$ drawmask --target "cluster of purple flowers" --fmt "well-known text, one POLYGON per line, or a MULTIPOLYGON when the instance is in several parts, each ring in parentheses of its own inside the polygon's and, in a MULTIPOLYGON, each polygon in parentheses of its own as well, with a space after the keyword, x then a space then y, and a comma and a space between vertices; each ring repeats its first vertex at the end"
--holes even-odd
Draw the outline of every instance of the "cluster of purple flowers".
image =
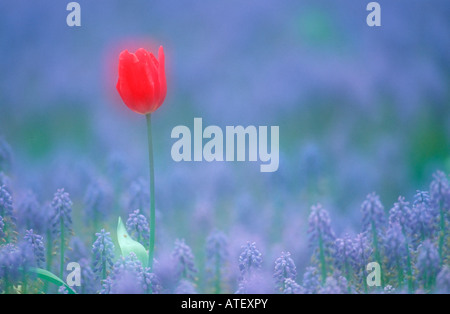
POLYGON ((94 243, 92 247, 92 252, 94 261, 93 266, 93 271, 106 280, 106 274, 108 273, 108 269, 112 267, 114 263, 114 250, 115 248, 109 233, 102 229, 100 233, 96 233, 97 238, 94 243))
POLYGON ((195 277, 198 271, 195 265, 194 256, 190 247, 186 244, 184 239, 177 239, 175 242, 175 246, 172 255, 176 263, 176 274, 179 279, 195 281, 195 277))
POLYGON ((223 282, 228 274, 229 253, 228 248, 228 239, 226 235, 222 232, 217 230, 208 236, 206 243, 206 274, 209 280, 214 286, 213 292, 217 293, 221 293, 224 284, 223 282))
POLYGON ((275 267, 273 277, 274 275, 276 285, 278 286, 280 290, 284 292, 286 289, 286 281, 288 281, 288 285, 292 290, 295 286, 294 285, 297 274, 296 266, 289 252, 282 252, 280 257, 275 261, 275 267))
MULTIPOLYGON (((276 245, 277 251, 265 245, 263 241, 242 243, 241 238, 252 238, 251 233, 237 229, 229 234, 216 230, 204 235, 200 246, 191 238, 175 240, 173 250, 162 249, 156 254, 153 269, 144 265, 138 254, 122 255, 109 227, 111 223, 107 208, 127 204, 122 212, 128 214, 126 228, 130 237, 144 246, 148 245, 149 226, 145 209, 148 205, 148 194, 145 181, 134 181, 124 197, 112 199, 105 184, 90 180, 85 192, 73 198, 65 189, 58 189, 50 202, 44 202, 32 191, 15 191, 4 173, 0 174, 0 293, 72 293, 67 287, 58 287, 36 280, 32 270, 39 268, 52 272, 64 280, 67 273, 64 268, 67 262, 77 262, 81 268, 81 286, 74 288, 75 292, 84 294, 97 293, 178 293, 189 294, 201 292, 214 293, 234 292, 241 293, 326 294, 361 293, 392 293, 437 292, 450 293, 450 241, 448 235, 450 200, 450 186, 448 177, 442 172, 436 172, 429 190, 417 191, 410 203, 402 196, 387 210, 376 193, 369 194, 361 205, 361 230, 346 230, 341 235, 334 231, 330 213, 320 204, 312 206, 304 236, 308 239, 311 260, 305 263, 295 241, 276 245), (380 273, 374 273, 374 269, 372 264, 378 264, 380 273), (374 287, 368 278, 377 276, 374 287), (80 222, 84 224, 85 230, 76 227, 80 222), (91 235, 92 227, 99 229, 91 235), (193 243, 192 249, 187 243, 193 243)), ((167 230, 162 224, 159 231, 161 247, 171 247, 167 230)), ((209 227, 210 220, 195 220, 209 227)))
POLYGON ((145 216, 141 214, 139 209, 137 209, 130 214, 128 219, 126 223, 126 227, 129 234, 135 238, 138 242, 143 242, 148 243, 150 230, 149 229, 149 225, 145 216))
POLYGON ((103 281, 102 288, 100 291, 101 294, 126 294, 161 293, 161 287, 158 278, 151 271, 151 270, 143 266, 134 253, 132 253, 128 256, 119 258, 112 268, 111 274, 103 281))

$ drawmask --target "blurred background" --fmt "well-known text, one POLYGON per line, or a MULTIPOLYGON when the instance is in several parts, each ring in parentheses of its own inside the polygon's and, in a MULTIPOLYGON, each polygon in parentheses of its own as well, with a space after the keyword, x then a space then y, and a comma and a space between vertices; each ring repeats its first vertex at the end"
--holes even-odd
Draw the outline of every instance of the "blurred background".
POLYGON ((257 241, 268 269, 282 250, 290 250, 299 268, 303 269, 310 259, 306 237, 307 221, 311 205, 320 202, 330 211, 336 233, 359 232, 361 218, 360 205, 367 194, 374 191, 379 194, 387 211, 400 194, 410 199, 417 189, 427 188, 433 172, 439 169, 450 173, 450 3, 444 0, 424 1, 413 0, 379 1, 382 9, 382 27, 367 27, 367 1, 282 1, 264 0, 196 1, 80 0, 82 26, 71 28, 66 25, 66 1, 0 1, 0 136, 11 145, 12 163, 7 172, 17 200, 24 191, 33 190, 42 204, 50 200, 56 189, 64 186, 74 201, 75 233, 88 244, 93 232, 83 222, 83 203, 91 182, 101 182, 113 201, 103 227, 114 232, 118 214, 125 216, 134 209, 133 196, 140 195, 144 208, 148 175, 145 118, 126 109, 115 90, 119 51, 142 42, 165 46, 169 94, 164 105, 153 115, 156 174, 156 200, 159 222, 157 255, 172 249, 174 238, 184 238, 193 248, 200 270, 206 236, 217 227, 229 235, 234 256, 246 241, 257 241), (177 163, 171 160, 171 129, 180 124, 192 127, 194 117, 203 117, 203 125, 278 125, 280 129, 280 168, 276 173, 259 173, 259 163, 177 163))

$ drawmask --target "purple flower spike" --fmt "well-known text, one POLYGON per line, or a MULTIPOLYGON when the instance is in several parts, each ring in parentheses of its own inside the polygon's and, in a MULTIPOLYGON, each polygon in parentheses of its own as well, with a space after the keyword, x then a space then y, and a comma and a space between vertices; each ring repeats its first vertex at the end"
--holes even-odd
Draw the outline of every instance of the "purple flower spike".
POLYGON ((295 281, 297 274, 296 266, 289 252, 282 252, 280 257, 275 261, 275 267, 273 276, 274 276, 276 284, 281 290, 284 290, 284 284, 286 279, 290 279, 295 281))
POLYGON ((5 236, 4 229, 5 225, 3 221, 3 219, 0 215, 0 242, 5 236))
POLYGON ((197 294, 197 292, 194 284, 191 282, 187 280, 181 280, 175 290, 175 294, 197 294))
POLYGON ((239 267, 241 275, 242 280, 245 276, 250 275, 261 268, 262 264, 262 255, 256 247, 256 243, 247 242, 246 246, 241 247, 243 250, 239 257, 239 267))
POLYGON ((68 193, 63 190, 65 189, 59 189, 55 194, 51 205, 53 212, 51 219, 52 223, 52 231, 55 236, 59 236, 61 233, 61 224, 70 232, 72 229, 72 216, 71 218, 72 210, 72 201, 71 201, 68 193))
POLYGON ((305 272, 303 278, 303 285, 304 293, 307 294, 317 294, 321 288, 320 277, 318 270, 314 267, 308 267, 305 272))
POLYGON ((15 228, 15 223, 16 221, 13 215, 13 207, 12 198, 6 187, 7 186, 0 186, 0 214, 3 223, 2 232, 7 242, 14 238, 13 231, 15 228))
POLYGON ((411 232, 411 227, 412 229, 411 222, 412 212, 408 202, 406 202, 404 197, 400 196, 389 213, 389 223, 392 224, 397 223, 401 226, 404 233, 408 233, 411 232))
POLYGON ((317 244, 319 240, 322 240, 324 244, 329 245, 333 243, 335 239, 335 235, 331 227, 331 220, 329 214, 327 210, 323 209, 322 205, 318 204, 318 205, 312 207, 312 211, 309 217, 309 228, 308 230, 310 245, 313 246, 317 244))
POLYGON ((399 223, 394 223, 390 225, 387 231, 384 243, 385 247, 385 252, 388 260, 388 264, 392 267, 396 267, 399 268, 398 271, 404 266, 407 252, 406 251, 406 240, 403 234, 402 229, 399 223))
POLYGON ((348 290, 348 284, 346 278, 345 278, 341 276, 337 276, 333 277, 328 277, 324 286, 320 291, 319 293, 322 294, 346 294, 348 290))
POLYGON ((336 239, 335 244, 335 248, 334 253, 335 259, 334 259, 336 267, 346 274, 349 279, 350 276, 351 268, 354 263, 355 253, 354 254, 355 247, 352 239, 349 234, 345 234, 343 238, 336 239))
POLYGON ((177 265, 177 275, 180 280, 183 279, 194 281, 196 273, 198 272, 195 266, 194 261, 194 256, 190 247, 186 244, 184 239, 177 239, 175 242, 175 246, 172 255, 177 265))
POLYGON ((303 288, 299 285, 293 280, 289 278, 288 278, 284 281, 284 285, 283 294, 303 294, 304 292, 303 288))
POLYGON ((27 270, 30 267, 36 266, 31 246, 25 242, 20 242, 17 246, 12 244, 8 244, 4 246, 0 247, 0 278, 6 278, 12 283, 19 281, 23 278, 23 272, 27 270))
POLYGON ((126 223, 126 227, 128 232, 133 238, 139 242, 143 241, 141 240, 146 240, 147 243, 149 239, 150 230, 149 229, 149 225, 145 216, 141 214, 139 209, 136 210, 130 214, 128 219, 126 223))
POLYGON ((416 242, 425 240, 432 237, 436 229, 436 225, 437 217, 435 211, 431 205, 431 201, 428 192, 422 191, 417 191, 415 198, 414 205, 412 210, 411 221, 412 231, 415 238, 416 242))
POLYGON ((448 178, 445 173, 441 171, 437 171, 433 176, 434 179, 430 185, 430 192, 431 202, 435 208, 446 207, 448 211, 450 207, 450 183, 448 178))
POLYGON ((162 290, 159 285, 159 281, 154 274, 151 273, 148 268, 144 269, 141 263, 133 252, 125 258, 121 256, 119 259, 114 265, 111 273, 107 279, 103 281, 103 286, 100 292, 102 294, 118 294, 122 293, 126 294, 143 293, 158 293, 162 290))
POLYGON ((45 247, 43 239, 43 237, 37 234, 34 234, 32 229, 25 231, 25 233, 24 240, 29 244, 33 252, 35 263, 38 267, 42 267, 44 265, 45 261, 45 247))
POLYGON ((445 265, 440 272, 437 277, 437 292, 441 294, 450 294, 450 266, 445 265))
POLYGON ((380 200, 378 195, 375 193, 370 193, 366 198, 366 199, 361 206, 361 210, 363 214, 363 227, 365 231, 371 231, 373 227, 377 229, 383 227, 386 222, 384 208, 380 200))
POLYGON ((106 275, 109 269, 113 266, 114 254, 114 245, 110 236, 110 233, 102 229, 100 233, 96 233, 97 238, 92 247, 92 252, 94 257, 93 270, 100 277, 101 275, 103 279, 106 279, 106 275))
POLYGON ((2 216, 4 220, 11 219, 13 219, 13 213, 12 198, 5 185, 2 186, 0 186, 0 216, 2 216))
POLYGON ((31 229, 35 230, 40 233, 43 233, 45 230, 46 219, 45 218, 45 213, 42 209, 39 203, 35 194, 28 190, 20 201, 17 209, 18 211, 18 225, 23 226, 27 229, 31 229))
POLYGON ((206 276, 210 282, 214 283, 215 287, 215 293, 220 293, 221 291, 222 281, 226 275, 227 271, 227 264, 229 259, 228 244, 228 240, 226 236, 223 232, 219 231, 215 231, 210 235, 208 236, 206 246, 206 276))
POLYGON ((418 248, 418 254, 416 266, 419 272, 418 276, 422 279, 424 289, 431 289, 435 282, 436 277, 439 271, 440 260, 438 251, 435 245, 429 240, 425 240, 418 248))

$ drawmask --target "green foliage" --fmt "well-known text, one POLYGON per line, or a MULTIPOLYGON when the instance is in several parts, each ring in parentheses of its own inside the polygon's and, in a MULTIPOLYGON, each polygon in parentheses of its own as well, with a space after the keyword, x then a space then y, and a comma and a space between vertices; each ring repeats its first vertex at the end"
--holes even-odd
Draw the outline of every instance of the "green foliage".
POLYGON ((140 242, 134 241, 128 233, 124 224, 120 217, 119 217, 117 229, 117 237, 118 241, 121 251, 123 257, 127 257, 130 253, 134 253, 137 257, 144 267, 148 265, 148 253, 145 248, 140 242))
POLYGON ((61 279, 52 273, 46 270, 38 268, 31 268, 27 271, 33 274, 37 275, 37 277, 41 279, 49 282, 59 286, 63 286, 68 290, 69 294, 76 294, 76 292, 61 279))

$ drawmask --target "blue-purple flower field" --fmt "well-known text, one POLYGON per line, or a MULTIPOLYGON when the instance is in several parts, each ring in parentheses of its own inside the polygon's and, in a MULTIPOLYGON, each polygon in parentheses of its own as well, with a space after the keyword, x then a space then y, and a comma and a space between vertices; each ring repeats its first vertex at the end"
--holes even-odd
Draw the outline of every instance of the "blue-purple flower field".
POLYGON ((69 294, 174 293, 387 294, 450 293, 450 19, 450 2, 443 0, 433 0, 433 5, 419 0, 378 1, 382 8, 382 27, 371 28, 366 25, 366 3, 325 0, 307 1, 207 1, 81 0, 82 26, 74 29, 66 26, 66 1, 1 1, 0 7, 0 294, 69 294), (195 117, 202 117, 205 125, 280 126, 280 161, 277 173, 261 173, 256 162, 173 162, 171 130, 181 124, 191 128, 195 117), (145 119, 124 107, 115 88, 119 50, 144 39, 163 45, 166 56, 167 96, 163 105, 152 115, 155 164, 156 240, 153 266, 149 267, 150 230, 150 190, 145 119), (82 283, 78 286, 70 283, 78 264, 82 283))

